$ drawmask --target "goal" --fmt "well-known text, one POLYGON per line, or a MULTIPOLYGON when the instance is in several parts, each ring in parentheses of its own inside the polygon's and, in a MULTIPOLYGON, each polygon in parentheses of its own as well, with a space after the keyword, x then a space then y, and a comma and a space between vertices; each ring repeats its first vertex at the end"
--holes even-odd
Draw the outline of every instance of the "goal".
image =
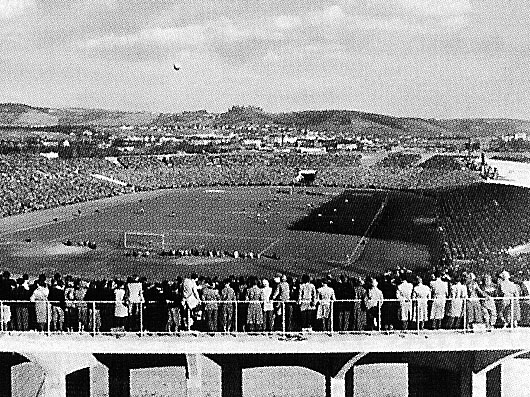
POLYGON ((128 231, 124 233, 124 247, 127 249, 143 249, 147 250, 152 249, 165 249, 165 235, 163 234, 154 233, 136 232, 128 231))

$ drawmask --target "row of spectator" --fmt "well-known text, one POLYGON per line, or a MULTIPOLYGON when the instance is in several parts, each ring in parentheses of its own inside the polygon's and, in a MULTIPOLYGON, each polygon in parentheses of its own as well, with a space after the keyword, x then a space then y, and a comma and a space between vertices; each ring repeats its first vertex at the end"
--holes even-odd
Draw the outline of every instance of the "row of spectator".
POLYGON ((518 299, 529 296, 530 278, 511 281, 509 272, 503 271, 494 279, 486 273, 479 279, 472 273, 449 274, 441 271, 422 277, 404 269, 399 270, 374 278, 347 277, 314 279, 305 274, 299 279, 279 274, 270 280, 232 276, 222 280, 200 277, 193 273, 190 277, 150 284, 145 278, 133 276, 124 281, 116 279, 88 282, 55 274, 49 281, 44 274, 31 283, 27 274, 14 281, 6 270, 0 280, 2 330, 26 331, 31 329, 60 332, 67 331, 107 332, 118 329, 131 331, 174 332, 189 330, 216 332, 300 331, 309 329, 327 331, 406 330, 412 328, 451 329, 480 326, 486 328, 530 325, 530 299, 518 299))

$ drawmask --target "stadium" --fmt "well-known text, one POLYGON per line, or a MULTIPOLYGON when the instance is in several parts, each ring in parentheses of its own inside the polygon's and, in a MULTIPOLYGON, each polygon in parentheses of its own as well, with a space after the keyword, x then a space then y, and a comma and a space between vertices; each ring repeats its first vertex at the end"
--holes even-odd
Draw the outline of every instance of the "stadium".
MULTIPOLYGON (((337 275, 375 276, 397 268, 429 270, 438 266, 445 242, 453 259, 466 263, 470 271, 500 271, 495 262, 518 274, 520 258, 502 254, 529 242, 529 231, 524 219, 528 219, 528 190, 523 187, 478 182, 464 172, 453 174, 441 169, 434 174, 432 169, 381 168, 371 181, 358 181, 353 178, 364 171, 361 166, 320 167, 317 181, 312 186, 276 186, 263 183, 263 175, 250 180, 249 186, 232 186, 224 180, 222 184, 210 176, 204 186, 157 189, 158 183, 151 185, 149 191, 126 194, 112 192, 111 197, 15 215, 2 220, 0 254, 12 272, 37 274, 59 272, 89 279, 97 277, 125 277, 134 273, 159 281, 196 272, 206 276, 226 277, 232 274, 248 276, 270 277, 278 272, 298 277, 305 273, 318 277, 337 275), (94 243, 95 249, 87 248, 88 242, 94 243), (333 178, 326 179, 333 170, 333 178)), ((117 172, 111 163, 98 171, 112 177, 120 177, 128 182, 142 179, 153 181, 163 170, 162 182, 171 171, 172 178, 183 173, 189 165, 169 169, 161 162, 152 166, 152 160, 136 158, 132 161, 146 161, 152 168, 130 167, 117 172)), ((286 174, 285 181, 297 174, 288 167, 268 169, 264 167, 262 173, 286 174)), ((135 185, 135 190, 147 190, 147 186, 135 185)), ((242 167, 228 171, 237 175, 242 167)), ((92 177, 91 183, 102 183, 92 177)), ((72 168, 80 164, 65 164, 72 168)))
MULTIPOLYGON (((177 164, 150 158, 124 158, 120 164, 82 160, 43 160, 37 157, 23 160, 29 167, 17 169, 23 175, 0 174, 4 181, 18 181, 4 192, 4 217, 0 223, 0 254, 6 269, 15 275, 29 274, 31 279, 60 274, 98 286, 107 279, 112 286, 136 274, 143 280, 146 296, 139 327, 126 325, 127 331, 158 335, 167 334, 165 312, 146 295, 168 285, 166 280, 177 280, 199 274, 205 289, 231 279, 243 286, 258 277, 271 280, 283 274, 294 289, 290 299, 296 300, 301 276, 307 274, 318 285, 327 279, 336 290, 338 300, 345 297, 340 280, 356 280, 374 277, 381 281, 384 299, 395 298, 387 277, 422 276, 427 282, 437 270, 454 279, 473 273, 495 277, 507 270, 521 289, 522 301, 517 303, 520 318, 505 320, 510 328, 530 325, 530 310, 523 298, 528 295, 524 282, 528 280, 527 255, 530 232, 527 226, 529 190, 525 187, 482 182, 477 174, 467 169, 453 169, 446 164, 455 161, 436 158, 416 166, 400 158, 397 166, 387 157, 382 164, 367 167, 340 159, 320 157, 317 164, 295 158, 280 164, 249 168, 247 156, 221 159, 229 166, 205 165, 219 161, 204 155, 177 164), (291 183, 302 167, 316 169, 316 179, 309 185, 291 183), (198 171, 189 161, 200 161, 198 171), (102 175, 108 179, 94 178, 93 174, 102 175)), ((114 296, 106 295, 107 304, 97 303, 98 326, 95 320, 80 325, 77 331, 105 335, 122 335, 111 324, 114 296)), ((358 328, 341 324, 340 314, 344 309, 336 302, 329 332, 335 336, 348 331, 357 336, 368 328, 368 322, 358 328)), ((261 394, 260 387, 254 378, 257 372, 283 379, 272 361, 271 366, 246 372, 246 394, 261 394)), ((302 342, 300 312, 296 311, 276 329, 280 335, 292 335, 302 342)), ((388 315, 388 305, 383 307, 376 331, 389 330, 395 319, 388 315)), ((245 321, 238 307, 233 331, 245 331, 245 321)), ((2 160, 6 169, 22 159, 5 155, 2 160)), ((214 379, 206 385, 215 395, 220 382, 214 379)), ((290 371, 308 379, 310 372, 294 368, 290 371)), ((470 327, 465 313, 459 327, 465 331, 470 327)), ((216 374, 220 369, 207 363, 204 370, 216 374)), ((185 383, 187 376, 179 368, 175 376, 185 383)), ((292 388, 294 394, 307 392, 303 385, 292 388)), ((318 381, 315 386, 318 394, 328 393, 318 381)), ((192 332, 203 330, 204 324, 197 320, 192 332)), ((314 323, 314 331, 326 331, 314 323)), ((270 160, 256 157, 257 164, 270 160)), ((130 394, 111 391, 113 396, 130 394)), ((50 328, 61 335, 63 329, 50 328)), ((14 317, 18 306, 12 305, 14 317)), ((501 323, 490 326, 503 328, 501 323)))

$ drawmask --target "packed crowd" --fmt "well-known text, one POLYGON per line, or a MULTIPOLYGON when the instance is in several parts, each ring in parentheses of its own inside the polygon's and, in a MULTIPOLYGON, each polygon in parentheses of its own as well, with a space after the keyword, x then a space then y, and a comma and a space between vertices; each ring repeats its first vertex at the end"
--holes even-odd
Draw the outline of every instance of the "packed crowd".
POLYGON ((530 209, 527 204, 530 199, 530 190, 517 186, 477 184, 459 189, 449 190, 437 194, 440 222, 445 241, 449 243, 454 257, 458 259, 492 259, 504 254, 507 250, 516 246, 530 243, 530 225, 523 221, 530 218, 530 209))
POLYGON ((15 280, 6 270, 0 279, 1 325, 3 331, 99 332, 141 331, 171 333, 188 330, 214 332, 335 331, 384 331, 416 329, 456 329, 481 327, 485 329, 530 325, 530 277, 511 278, 506 269, 497 274, 482 273, 481 278, 470 272, 457 272, 454 267, 448 271, 442 268, 422 275, 401 268, 377 277, 337 277, 312 278, 307 275, 297 278, 279 274, 270 279, 231 276, 224 279, 200 277, 193 273, 190 277, 152 283, 135 275, 125 281, 120 279, 87 281, 56 273, 50 280, 43 274, 31 283, 27 274, 15 280))
POLYGON ((88 158, 64 159, 48 159, 39 155, 15 154, 0 156, 0 185, 5 187, 1 192, 0 217, 103 198, 134 191, 167 188, 211 186, 290 185, 301 169, 317 169, 316 186, 409 189, 435 189, 441 187, 460 186, 478 182, 479 176, 467 171, 443 171, 413 167, 369 167, 360 165, 359 154, 337 154, 311 155, 290 153, 282 154, 254 154, 245 154, 165 156, 140 156, 120 157, 117 162, 88 158), (94 173, 123 182, 128 186, 123 186, 93 177, 94 173))
POLYGON ((0 195, 0 217, 37 210, 93 200, 117 195, 127 191, 122 187, 92 178, 89 173, 82 171, 76 162, 56 159, 51 160, 35 155, 9 155, 0 157, 0 185, 2 189, 0 195))

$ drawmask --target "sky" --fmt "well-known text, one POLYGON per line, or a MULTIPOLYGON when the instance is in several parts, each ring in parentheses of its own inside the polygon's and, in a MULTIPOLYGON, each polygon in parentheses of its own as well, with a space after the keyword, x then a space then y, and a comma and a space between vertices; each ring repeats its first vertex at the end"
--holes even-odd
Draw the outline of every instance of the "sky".
POLYGON ((56 107, 79 107, 166 112, 203 109, 216 112, 224 111, 233 105, 256 105, 270 112, 315 109, 348 109, 402 116, 442 118, 465 117, 500 117, 530 119, 530 2, 525 0, 261 0, 171 1, 167 0, 0 0, 0 102, 19 102, 32 105, 56 107), (172 68, 174 62, 182 66, 178 72, 172 68))

